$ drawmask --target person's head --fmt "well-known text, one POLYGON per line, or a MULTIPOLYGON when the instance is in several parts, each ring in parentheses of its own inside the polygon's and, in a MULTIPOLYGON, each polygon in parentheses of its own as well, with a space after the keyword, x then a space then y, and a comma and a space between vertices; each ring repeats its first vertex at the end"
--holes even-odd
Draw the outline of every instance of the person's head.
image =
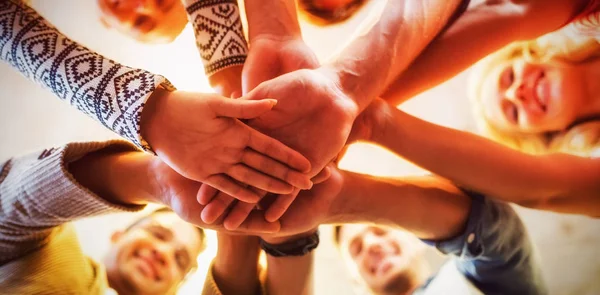
POLYGON ((109 285, 120 294, 173 294, 189 272, 196 268, 197 257, 205 247, 205 236, 204 231, 182 220, 173 212, 165 208, 156 211, 136 221, 123 231, 114 232, 111 239, 111 247, 104 260, 109 285))
POLYGON ((514 43, 485 58, 474 67, 469 82, 469 92, 478 125, 484 134, 504 144, 532 153, 544 153, 558 151, 576 154, 588 155, 600 146, 600 108, 600 88, 595 88, 600 70, 600 47, 597 42, 585 42, 556 49, 557 40, 551 42, 542 38, 534 41, 514 43))
POLYGON ((425 245, 412 234, 403 230, 363 224, 347 224, 334 226, 334 241, 350 269, 355 270, 360 279, 373 294, 390 295, 409 294, 425 282, 430 273, 424 255, 425 245))
POLYGON ((101 12, 101 21, 109 27, 115 29, 128 36, 145 43, 165 43, 173 41, 182 31, 188 22, 186 12, 180 0, 98 0, 98 4, 101 12))
POLYGON ((315 24, 325 26, 340 23, 348 19, 354 15, 368 0, 298 0, 298 6, 300 14, 306 18, 310 22, 315 24))

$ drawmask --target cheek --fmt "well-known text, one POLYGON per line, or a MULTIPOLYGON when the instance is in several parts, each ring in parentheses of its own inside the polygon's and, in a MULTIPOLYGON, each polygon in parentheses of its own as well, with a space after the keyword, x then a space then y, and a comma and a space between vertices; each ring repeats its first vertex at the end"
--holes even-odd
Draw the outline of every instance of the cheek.
POLYGON ((581 81, 583 80, 576 73, 560 72, 555 74, 551 82, 551 107, 549 110, 550 114, 554 120, 568 124, 576 118, 576 114, 580 109, 585 98, 584 91, 584 86, 581 81))

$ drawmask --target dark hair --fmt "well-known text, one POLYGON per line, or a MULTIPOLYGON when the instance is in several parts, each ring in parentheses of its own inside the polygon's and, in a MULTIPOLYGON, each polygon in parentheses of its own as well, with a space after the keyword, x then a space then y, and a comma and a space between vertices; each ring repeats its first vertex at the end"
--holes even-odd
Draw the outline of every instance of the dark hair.
POLYGON ((333 230, 333 237, 334 245, 338 247, 340 246, 341 238, 341 233, 342 225, 334 225, 333 230))
POLYGON ((340 23, 348 19, 355 14, 358 9, 362 7, 366 2, 366 0, 353 0, 349 3, 340 8, 332 10, 320 8, 315 5, 313 0, 298 0, 299 10, 307 17, 309 21, 318 25, 324 26, 333 24, 340 23))
MULTIPOLYGON (((158 209, 157 209, 142 217, 136 220, 128 226, 125 230, 125 232, 129 231, 130 230, 141 223, 142 222, 159 214, 167 213, 171 213, 176 214, 170 208, 166 207, 162 207, 158 209)), ((194 226, 197 230, 199 234, 202 246, 203 249, 204 247, 206 237, 203 228, 198 227, 194 226)))

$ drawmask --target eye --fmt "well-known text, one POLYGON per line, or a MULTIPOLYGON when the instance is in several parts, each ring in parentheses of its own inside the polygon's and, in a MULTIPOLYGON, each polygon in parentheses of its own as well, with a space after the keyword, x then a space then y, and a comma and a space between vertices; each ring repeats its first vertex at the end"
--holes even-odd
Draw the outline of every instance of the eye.
POLYGON ((175 260, 178 266, 182 271, 186 271, 188 268, 190 264, 190 259, 188 254, 185 249, 181 249, 175 252, 175 260))
POLYGON ((151 32, 149 31, 153 30, 156 25, 152 19, 149 16, 145 15, 140 15, 135 18, 135 19, 133 23, 133 27, 139 29, 141 32, 146 33, 151 32))
POLYGON ((383 236, 388 232, 382 228, 378 227, 371 227, 371 231, 374 235, 379 236, 383 236))
POLYGON ((157 230, 153 230, 152 233, 153 236, 158 239, 162 241, 166 241, 167 239, 166 235, 157 230))
POLYGON ((505 101, 504 106, 504 111, 505 115, 510 122, 516 124, 519 122, 519 114, 517 106, 513 103, 509 101, 505 101))
POLYGON ((514 71, 512 66, 507 67, 502 74, 501 81, 501 88, 504 89, 509 88, 514 82, 515 76, 514 71))
POLYGON ((362 241, 361 239, 357 237, 358 238, 353 239, 350 244, 349 247, 349 252, 352 257, 355 257, 359 255, 362 251, 362 241))

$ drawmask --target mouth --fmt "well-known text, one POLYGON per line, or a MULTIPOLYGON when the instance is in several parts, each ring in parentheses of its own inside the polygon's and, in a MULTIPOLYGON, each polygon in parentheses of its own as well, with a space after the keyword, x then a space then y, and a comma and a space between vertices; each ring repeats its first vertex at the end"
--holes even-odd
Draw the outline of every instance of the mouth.
POLYGON ((545 83, 545 72, 543 71, 542 70, 536 79, 533 86, 533 95, 535 99, 536 103, 540 110, 541 110, 545 113, 546 113, 548 105, 548 95, 545 83))
POLYGON ((161 279, 160 277, 158 268, 156 264, 151 258, 145 257, 140 256, 137 252, 137 250, 134 254, 134 256, 138 262, 137 265, 137 270, 141 273, 146 277, 156 281, 160 281, 161 279))
POLYGON ((376 273, 378 276, 382 276, 389 272, 390 271, 392 267, 392 263, 388 260, 387 260, 380 262, 376 273))

